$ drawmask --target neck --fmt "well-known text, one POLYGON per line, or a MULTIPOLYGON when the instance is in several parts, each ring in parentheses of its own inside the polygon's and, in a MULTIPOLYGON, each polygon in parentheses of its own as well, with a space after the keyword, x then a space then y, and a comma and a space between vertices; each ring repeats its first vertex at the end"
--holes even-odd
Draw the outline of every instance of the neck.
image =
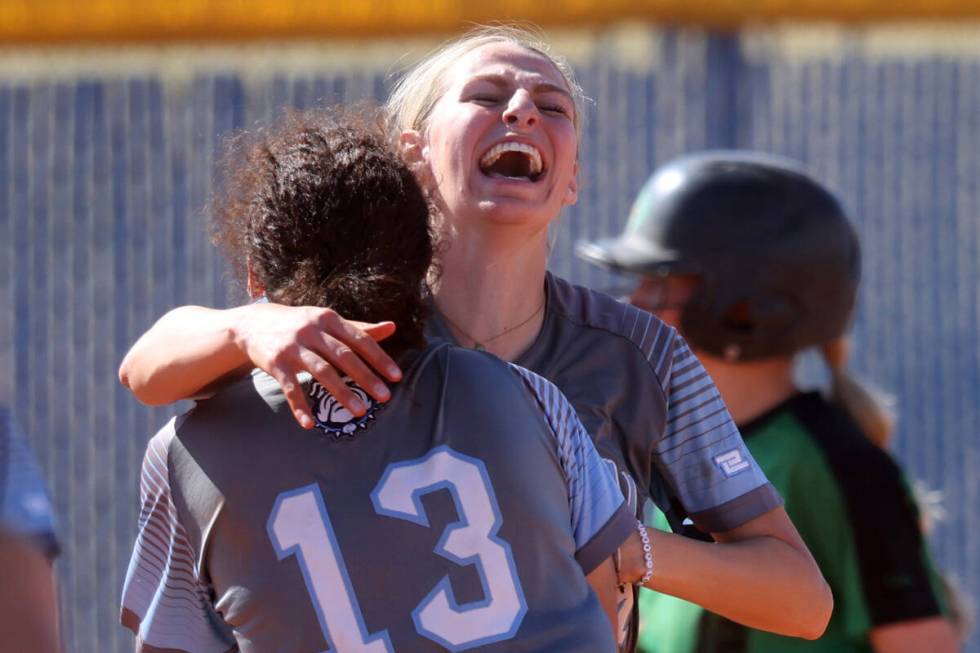
POLYGON ((460 344, 472 347, 479 343, 488 351, 505 360, 514 360, 533 343, 543 323, 545 294, 544 284, 548 252, 547 231, 517 238, 502 234, 470 229, 464 234, 457 232, 444 237, 444 248, 439 261, 439 276, 431 285, 436 305, 460 344))
POLYGON ((736 424, 742 425, 772 409, 790 397, 798 391, 793 380, 793 358, 783 358, 746 362, 730 363, 700 352, 696 353, 718 389, 736 424))

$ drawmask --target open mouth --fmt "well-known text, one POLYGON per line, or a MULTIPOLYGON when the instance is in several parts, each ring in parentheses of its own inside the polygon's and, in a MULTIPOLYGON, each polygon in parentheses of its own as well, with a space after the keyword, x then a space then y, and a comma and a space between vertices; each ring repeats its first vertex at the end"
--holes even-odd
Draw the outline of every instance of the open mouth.
POLYGON ((516 142, 504 142, 493 146, 480 160, 479 165, 481 172, 491 177, 535 181, 540 178, 543 172, 542 158, 538 149, 532 145, 516 142))

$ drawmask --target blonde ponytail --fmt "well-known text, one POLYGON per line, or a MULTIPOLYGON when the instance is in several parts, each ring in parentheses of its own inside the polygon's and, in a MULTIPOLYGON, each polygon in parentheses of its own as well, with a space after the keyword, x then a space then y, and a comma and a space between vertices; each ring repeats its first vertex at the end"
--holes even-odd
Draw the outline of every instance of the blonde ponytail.
POLYGON ((892 401, 888 396, 852 375, 847 369, 847 364, 850 354, 850 347, 847 340, 841 337, 821 345, 821 352, 830 369, 832 377, 831 398, 845 409, 855 421, 864 435, 873 443, 883 449, 887 448, 893 432, 895 420, 892 401))
MULTIPOLYGON (((885 394, 847 372, 847 365, 850 355, 849 341, 842 337, 821 345, 821 352, 830 369, 832 377, 831 398, 848 412, 867 439, 882 449, 887 448, 894 429, 895 420, 892 399, 885 394)), ((940 590, 948 611, 947 617, 961 640, 965 641, 973 628, 976 609, 972 601, 947 574, 937 569, 937 573, 941 585, 940 590)), ((942 508, 937 504, 938 496, 917 485, 913 494, 920 516, 920 528, 924 534, 930 533, 933 519, 942 519, 942 508)))

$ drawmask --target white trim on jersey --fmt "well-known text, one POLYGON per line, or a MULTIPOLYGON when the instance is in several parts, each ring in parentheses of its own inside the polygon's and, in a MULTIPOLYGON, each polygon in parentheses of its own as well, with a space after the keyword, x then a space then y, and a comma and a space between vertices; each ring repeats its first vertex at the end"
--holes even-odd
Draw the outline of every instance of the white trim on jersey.
POLYGON ((218 626, 220 619, 211 606, 208 589, 200 581, 195 570, 195 556, 171 495, 168 466, 168 448, 175 434, 175 420, 171 420, 148 444, 141 472, 141 509, 138 534, 123 589, 122 608, 138 618, 138 644, 197 653, 223 653, 236 645, 218 626))
POLYGON ((556 439, 559 460, 568 484, 573 533, 577 551, 583 550, 609 522, 625 502, 614 470, 610 470, 596 450, 594 444, 568 400, 554 384, 540 376, 522 367, 511 364, 511 368, 519 374, 537 401, 556 439))

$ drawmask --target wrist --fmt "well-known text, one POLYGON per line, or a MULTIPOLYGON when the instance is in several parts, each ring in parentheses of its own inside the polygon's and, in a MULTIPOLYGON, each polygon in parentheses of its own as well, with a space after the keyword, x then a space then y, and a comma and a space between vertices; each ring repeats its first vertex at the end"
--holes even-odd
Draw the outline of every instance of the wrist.
POLYGON ((253 313, 256 305, 251 303, 228 309, 226 312, 224 326, 222 330, 225 340, 243 357, 248 358, 248 338, 250 330, 249 326, 254 318, 253 313))
POLYGON ((652 542, 646 527, 637 521, 637 528, 621 546, 619 550, 619 584, 645 584, 653 574, 652 542))

